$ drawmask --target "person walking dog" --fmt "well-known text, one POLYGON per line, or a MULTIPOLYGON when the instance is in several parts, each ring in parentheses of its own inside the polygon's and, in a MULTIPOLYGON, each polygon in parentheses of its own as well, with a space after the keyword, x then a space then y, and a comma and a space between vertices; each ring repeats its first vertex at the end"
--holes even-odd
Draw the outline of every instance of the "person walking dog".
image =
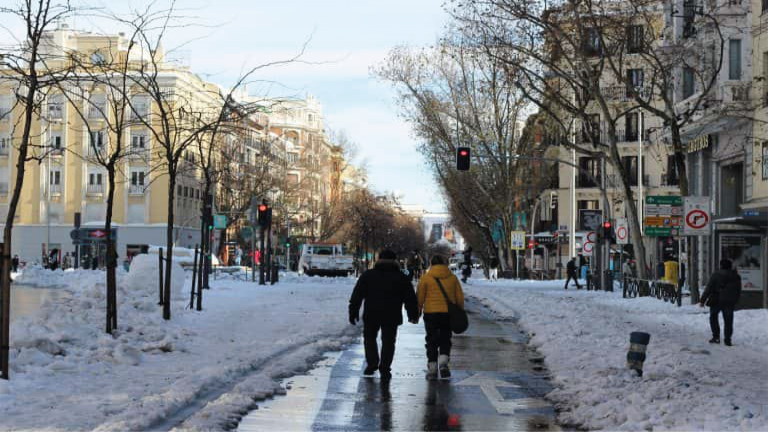
POLYGON ((391 379, 391 364, 393 360, 398 326, 403 323, 402 310, 404 304, 410 322, 416 324, 419 317, 416 298, 412 285, 407 276, 402 273, 397 262, 395 253, 389 250, 384 250, 379 253, 379 258, 374 267, 362 273, 355 286, 349 302, 349 323, 355 325, 359 318, 360 306, 365 303, 363 314, 363 329, 365 353, 367 365, 363 375, 370 376, 378 369, 382 380, 391 379), (382 348, 379 354, 376 338, 381 330, 382 348))
POLYGON ((431 266, 425 275, 420 279, 417 292, 418 306, 418 311, 423 313, 423 318, 426 334, 427 375, 428 379, 437 379, 438 368, 442 378, 450 377, 449 363, 451 346, 452 332, 449 317, 447 300, 464 309, 464 297, 461 285, 457 277, 452 273, 447 265, 448 261, 444 256, 436 255, 431 258, 431 266))
POLYGON ((712 334, 712 338, 708 342, 720 344, 720 337, 719 314, 722 312, 724 324, 724 344, 727 346, 732 346, 733 323, 735 306, 738 302, 742 288, 741 279, 737 271, 732 269, 732 262, 727 259, 720 259, 720 269, 716 271, 712 274, 702 295, 700 301, 700 308, 706 305, 710 307, 710 326, 712 334))

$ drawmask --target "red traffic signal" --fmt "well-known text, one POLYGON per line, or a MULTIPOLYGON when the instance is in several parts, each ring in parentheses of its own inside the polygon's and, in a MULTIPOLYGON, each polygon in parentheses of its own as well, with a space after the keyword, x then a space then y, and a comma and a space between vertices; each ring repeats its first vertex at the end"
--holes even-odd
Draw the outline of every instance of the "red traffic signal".
POLYGON ((612 226, 610 221, 606 221, 603 223, 603 227, 606 229, 610 229, 611 227, 612 226))
POLYGON ((528 245, 529 249, 533 249, 535 245, 535 242, 533 240, 529 240, 528 245))
POLYGON ((258 210, 261 212, 262 212, 266 211, 268 207, 264 204, 262 204, 258 206, 258 210))
POLYGON ((469 147, 458 147, 456 155, 456 164, 457 170, 461 171, 465 171, 469 170, 470 166, 470 161, 471 151, 469 147))

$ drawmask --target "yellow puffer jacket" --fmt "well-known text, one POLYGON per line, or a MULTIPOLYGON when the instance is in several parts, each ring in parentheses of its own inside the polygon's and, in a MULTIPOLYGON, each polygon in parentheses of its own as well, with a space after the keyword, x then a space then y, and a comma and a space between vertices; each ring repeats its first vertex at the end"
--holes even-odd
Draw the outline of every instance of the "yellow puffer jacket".
POLYGON ((464 298, 462 289, 459 280, 450 270, 447 265, 433 265, 423 277, 419 281, 417 294, 418 304, 418 309, 424 313, 448 313, 447 304, 441 290, 434 278, 439 278, 449 299, 463 309, 464 307, 464 298))

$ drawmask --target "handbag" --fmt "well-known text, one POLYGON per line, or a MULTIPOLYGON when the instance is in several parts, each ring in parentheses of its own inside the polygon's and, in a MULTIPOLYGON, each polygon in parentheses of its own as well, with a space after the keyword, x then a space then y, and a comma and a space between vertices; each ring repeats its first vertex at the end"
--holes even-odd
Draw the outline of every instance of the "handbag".
POLYGON ((448 310, 450 327, 453 333, 460 334, 467 330, 468 326, 468 318, 466 312, 456 304, 450 301, 439 279, 435 277, 433 277, 437 283, 446 301, 448 310))

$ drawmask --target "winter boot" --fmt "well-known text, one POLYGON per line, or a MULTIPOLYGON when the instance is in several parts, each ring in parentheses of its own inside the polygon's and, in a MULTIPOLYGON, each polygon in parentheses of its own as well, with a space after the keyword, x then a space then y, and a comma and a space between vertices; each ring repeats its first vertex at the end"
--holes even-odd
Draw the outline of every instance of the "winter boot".
POLYGON ((428 370, 426 376, 426 378, 432 380, 437 379, 438 367, 438 366, 437 362, 428 362, 428 370))
POLYGON ((708 341, 709 343, 714 344, 719 344, 720 342, 720 341, 719 337, 714 337, 708 341))
POLYGON ((439 370, 441 378, 448 378, 452 375, 451 374, 449 367, 448 368, 449 357, 448 355, 439 355, 438 360, 439 370))
POLYGON ((372 376, 374 373, 378 368, 377 366, 367 366, 363 373, 364 376, 372 376))

